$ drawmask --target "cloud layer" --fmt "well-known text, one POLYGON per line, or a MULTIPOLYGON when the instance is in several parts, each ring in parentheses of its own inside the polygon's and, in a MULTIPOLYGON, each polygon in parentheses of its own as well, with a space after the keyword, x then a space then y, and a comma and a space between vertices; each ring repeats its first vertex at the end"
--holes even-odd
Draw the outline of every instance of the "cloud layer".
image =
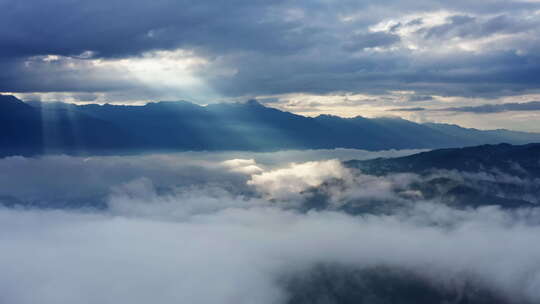
MULTIPOLYGON (((422 292, 438 295, 449 301, 487 294, 502 303, 534 303, 539 301, 540 267, 539 260, 540 210, 534 206, 508 210, 495 206, 456 208, 445 203, 440 197, 426 198, 414 187, 419 183, 447 178, 482 189, 487 181, 503 184, 539 184, 493 171, 476 173, 436 171, 429 176, 398 174, 376 177, 343 167, 336 159, 365 158, 410 152, 388 151, 380 153, 350 150, 262 153, 188 153, 126 157, 108 157, 86 158, 54 156, 33 159, 18 157, 0 159, 0 167, 11 177, 5 179, 1 201, 5 204, 7 195, 22 202, 42 197, 50 208, 37 208, 22 204, 0 208, 0 302, 13 303, 146 303, 150 302, 229 303, 290 303, 291 299, 331 300, 335 293, 315 287, 330 279, 330 286, 371 286, 369 272, 392 278, 398 273, 398 283, 419 280, 422 292), (382 212, 364 212, 355 215, 340 208, 347 202, 374 203, 392 207, 382 212), (329 204, 322 208, 304 209, 316 193, 326 195, 329 204), (79 208, 72 205, 74 197, 103 203, 79 208), (306 298, 309 288, 316 288, 317 292, 306 298), (305 156, 310 162, 299 162, 305 156), (53 201, 65 201, 54 206, 53 201)), ((384 300, 385 294, 370 289, 372 299, 384 300)))
POLYGON ((538 235, 537 210, 527 210, 515 215, 492 208, 461 212, 433 205, 413 210, 406 215, 353 217, 349 215, 325 211, 302 214, 260 204, 255 201, 238 201, 222 196, 212 199, 206 196, 197 195, 195 201, 180 195, 177 199, 140 200, 136 198, 113 198, 111 213, 100 214, 74 212, 0 209, 2 234, 1 301, 12 303, 54 303, 61 302, 84 303, 113 303, 124 300, 134 303, 188 301, 192 303, 285 303, 290 296, 280 282, 283 277, 301 274, 308 275, 314 265, 336 263, 350 269, 366 269, 381 266, 411 271, 431 284, 455 294, 465 293, 468 284, 485 289, 513 303, 536 302, 540 299, 537 286, 540 282, 538 257, 538 235), (443 220, 446 225, 432 225, 433 220, 443 220), (116 208, 117 204, 131 205, 130 209, 116 208))
POLYGON ((532 1, 509 1, 491 0, 478 6, 464 1, 445 2, 437 1, 342 1, 338 3, 323 1, 302 1, 293 3, 284 1, 232 1, 205 3, 189 1, 162 1, 150 4, 143 1, 114 0, 105 5, 99 1, 33 1, 22 3, 10 0, 2 2, 0 9, 8 14, 2 20, 0 63, 4 72, 0 92, 92 92, 123 91, 126 98, 145 99, 160 96, 211 96, 254 96, 304 92, 308 93, 357 92, 378 94, 392 90, 412 90, 424 94, 469 96, 476 95, 497 95, 537 90, 539 4, 532 1), (180 82, 190 80, 200 82, 199 92, 189 92, 180 82), (157 66, 164 63, 177 72, 168 74, 157 66), (127 69, 139 65, 146 66, 146 70, 127 69), (158 79, 166 81, 160 85, 158 79))

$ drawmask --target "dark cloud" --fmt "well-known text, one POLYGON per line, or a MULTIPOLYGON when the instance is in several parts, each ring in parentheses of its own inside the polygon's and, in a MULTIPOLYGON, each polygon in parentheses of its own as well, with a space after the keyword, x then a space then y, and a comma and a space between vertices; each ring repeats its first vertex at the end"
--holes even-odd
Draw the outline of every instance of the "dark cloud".
POLYGON ((0 92, 85 92, 89 93, 96 92, 109 92, 121 90, 128 90, 138 88, 144 85, 139 80, 124 71, 120 71, 112 67, 96 67, 91 62, 85 61, 79 61, 64 57, 51 61, 47 61, 46 57, 39 56, 30 58, 0 59, 0 65, 2 68, 2 75, 0 75, 0 92))
POLYGON ((422 25, 424 22, 422 18, 417 18, 410 21, 405 25, 409 26, 422 25))
POLYGON ((492 104, 486 104, 478 106, 452 107, 440 109, 440 111, 467 112, 472 113, 482 114, 487 113, 497 113, 513 111, 540 111, 540 101, 530 101, 532 102, 516 103, 492 104))
POLYGON ((247 1, 243 0, 203 2, 185 0, 181 1, 164 0, 155 2, 117 0, 109 1, 105 4, 99 1, 90 2, 81 0, 71 1, 64 0, 19 2, 10 0, 1 2, 1 11, 8 12, 1 22, 5 25, 0 33, 3 38, 0 44, 2 56, 16 57, 54 54, 68 56, 76 56, 91 50, 95 57, 123 57, 140 54, 145 51, 160 49, 189 48, 203 48, 222 54, 234 50, 265 51, 275 53, 286 53, 299 50, 307 45, 311 35, 317 34, 313 30, 317 28, 294 20, 288 20, 282 16, 290 6, 284 1, 247 1))
POLYGON ((430 101, 434 99, 432 96, 426 95, 411 95, 413 96, 409 96, 408 99, 409 102, 419 102, 430 101))
POLYGON ((397 111, 412 112, 416 112, 428 110, 426 108, 420 107, 413 107, 411 108, 398 108, 387 110, 390 111, 397 111))
POLYGON ((345 50, 350 51, 356 51, 361 50, 366 48, 381 47, 386 47, 391 45, 400 41, 400 37, 394 34, 383 32, 374 32, 368 33, 358 34, 352 37, 351 41, 344 45, 345 50))
POLYGON ((473 17, 465 15, 455 15, 448 17, 445 24, 429 28, 423 28, 418 31, 423 32, 427 38, 447 38, 458 37, 462 38, 469 37, 475 38, 486 37, 496 34, 508 34, 526 32, 538 25, 538 20, 525 20, 522 18, 514 16, 510 16, 502 14, 494 17, 483 18, 473 17))
POLYGON ((398 108, 387 110, 390 111, 417 112, 424 111, 440 111, 459 112, 481 114, 487 114, 507 112, 516 111, 540 111, 540 101, 529 101, 531 102, 515 103, 491 104, 485 104, 477 106, 450 107, 446 108, 435 108, 413 107, 398 108))
POLYGON ((108 1, 55 0, 51 1, 23 1, 8 0, 0 2, 0 11, 5 12, 0 24, 0 66, 2 70, 0 92, 119 92, 129 96, 124 98, 171 96, 186 97, 173 89, 174 85, 153 87, 128 71, 97 64, 96 60, 138 59, 153 51, 182 49, 207 62, 191 70, 218 95, 231 97, 299 92, 315 93, 354 92, 381 94, 391 90, 413 90, 422 95, 496 96, 520 93, 538 88, 539 57, 538 20, 533 12, 540 8, 540 4, 531 2, 491 0, 480 5, 464 1, 443 2, 439 1, 342 1, 338 3, 323 1, 215 1, 209 2, 160 0, 156 2, 118 0, 108 1), (452 38, 469 39, 489 38, 497 34, 515 34, 514 38, 508 37, 494 46, 487 44, 473 52, 462 49, 444 52, 445 48, 452 49, 452 38), (461 13, 449 16, 443 24, 433 25, 423 14, 460 11, 461 13), (59 60, 45 61, 40 56, 61 55, 59 60), (409 48, 409 41, 415 41, 422 52, 409 48), (374 30, 374 26, 389 22, 389 28, 374 30), (417 32, 406 32, 407 28, 416 28, 417 32), (408 35, 420 35, 410 40, 408 35))

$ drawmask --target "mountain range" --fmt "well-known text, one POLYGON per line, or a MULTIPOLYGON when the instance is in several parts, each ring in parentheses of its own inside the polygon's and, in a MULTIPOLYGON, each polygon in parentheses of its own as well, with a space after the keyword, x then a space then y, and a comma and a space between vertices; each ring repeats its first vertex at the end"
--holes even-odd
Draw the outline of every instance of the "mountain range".
POLYGON ((347 167, 356 168, 367 174, 382 176, 391 173, 406 173, 427 174, 434 170, 456 170, 462 172, 471 172, 494 171, 499 174, 503 174, 519 178, 523 178, 540 179, 540 143, 530 143, 532 144, 520 145, 501 144, 495 145, 487 145, 459 148, 453 148, 441 149, 419 153, 407 156, 394 158, 379 158, 367 160, 352 160, 344 163, 347 167))
POLYGON ((457 148, 439 149, 396 158, 380 158, 368 160, 352 160, 343 163, 347 167, 357 169, 364 174, 380 176, 386 176, 394 174, 415 174, 422 177, 413 183, 411 187, 421 199, 439 201, 455 207, 466 208, 495 205, 505 208, 533 207, 538 205, 540 190, 540 144, 515 145, 503 144, 457 148))
POLYGON ((79 155, 92 154, 125 153, 192 150, 197 151, 236 150, 265 151, 289 149, 352 148, 370 150, 440 148, 502 143, 521 144, 540 141, 540 134, 502 130, 487 131, 463 128, 455 125, 429 123, 421 124, 397 118, 376 118, 370 119, 362 117, 346 118, 329 115, 306 117, 265 106, 253 100, 243 103, 224 103, 202 106, 183 101, 149 103, 143 106, 99 104, 79 105, 57 102, 24 102, 11 95, 0 95, 0 156, 17 155, 35 155, 51 153, 62 153, 79 155))

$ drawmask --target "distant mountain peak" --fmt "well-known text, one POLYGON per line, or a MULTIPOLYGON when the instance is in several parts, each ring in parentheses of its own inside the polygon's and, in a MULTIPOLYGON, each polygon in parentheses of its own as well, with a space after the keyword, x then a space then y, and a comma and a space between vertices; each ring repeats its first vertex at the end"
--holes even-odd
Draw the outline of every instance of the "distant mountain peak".
POLYGON ((245 104, 249 106, 254 106, 265 107, 264 105, 259 102, 255 99, 251 99, 247 101, 246 102, 245 104))
POLYGON ((16 97, 12 95, 6 95, 0 94, 0 102, 5 103, 11 102, 14 103, 24 103, 16 97))
POLYGON ((0 95, 0 109, 2 109, 2 111, 10 111, 23 110, 31 108, 30 106, 19 99, 12 95, 0 95))
POLYGON ((336 115, 330 114, 321 114, 317 116, 314 118, 329 119, 341 119, 342 117, 336 115))
POLYGON ((188 106, 195 107, 200 107, 200 106, 194 103, 182 100, 178 100, 180 101, 164 101, 150 102, 145 105, 145 106, 152 107, 160 107, 167 108, 182 107, 188 106))

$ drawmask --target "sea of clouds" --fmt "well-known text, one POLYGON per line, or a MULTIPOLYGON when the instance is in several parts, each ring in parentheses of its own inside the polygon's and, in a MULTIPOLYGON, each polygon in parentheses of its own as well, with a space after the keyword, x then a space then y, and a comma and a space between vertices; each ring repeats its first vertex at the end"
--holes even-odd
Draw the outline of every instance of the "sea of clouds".
MULTIPOLYGON (((293 279, 308 281, 317 265, 340 265, 335 269, 397 269, 426 282, 429 287, 447 294, 457 303, 470 293, 488 292, 502 303, 540 303, 540 208, 524 208, 505 210, 497 206, 457 209, 431 199, 427 201, 410 189, 410 185, 423 177, 413 174, 394 174, 381 177, 367 175, 341 165, 343 160, 407 155, 416 151, 319 150, 315 151, 287 151, 271 153, 191 153, 97 157, 47 156, 36 158, 11 157, 0 159, 0 242, 0 303, 290 303, 301 291, 288 286, 293 279), (391 212, 380 213, 348 214, 339 208, 345 201, 374 199, 397 204, 391 212), (329 202, 324 209, 303 209, 314 188, 323 188, 329 202)), ((318 299, 319 303, 338 303, 329 295, 318 299)))

